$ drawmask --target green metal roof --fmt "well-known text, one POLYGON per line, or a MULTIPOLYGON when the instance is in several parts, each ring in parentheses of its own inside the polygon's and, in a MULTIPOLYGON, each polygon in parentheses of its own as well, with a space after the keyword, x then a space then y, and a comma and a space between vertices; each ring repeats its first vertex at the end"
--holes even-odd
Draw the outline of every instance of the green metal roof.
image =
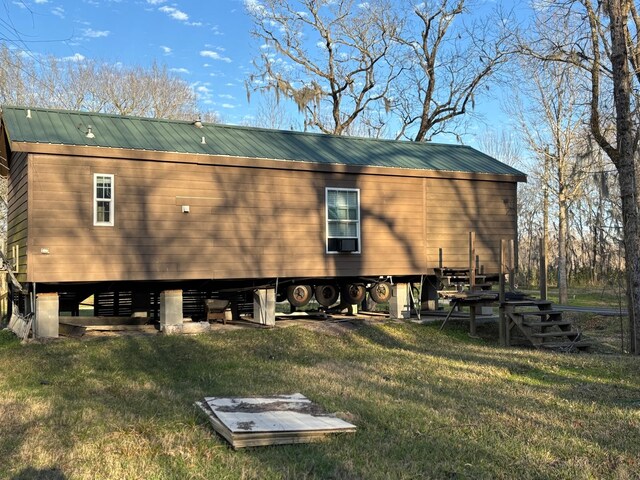
POLYGON ((524 180, 525 174, 469 146, 369 139, 204 123, 201 129, 186 121, 163 120, 84 112, 40 109, 21 107, 2 107, 2 118, 11 142, 20 142, 114 148, 210 155, 218 155, 344 165, 477 173, 517 176, 524 180), (90 125, 95 138, 87 138, 86 134, 90 125))

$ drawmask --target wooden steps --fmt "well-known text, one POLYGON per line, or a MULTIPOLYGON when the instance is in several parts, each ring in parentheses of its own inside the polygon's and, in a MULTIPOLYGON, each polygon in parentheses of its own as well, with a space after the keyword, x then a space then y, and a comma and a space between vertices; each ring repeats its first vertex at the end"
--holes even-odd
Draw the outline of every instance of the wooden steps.
POLYGON ((538 327, 563 326, 572 326, 573 322, 566 320, 561 320, 555 321, 545 321, 535 322, 523 321, 522 324, 527 327, 534 328, 538 327))
POLYGON ((552 308, 554 304, 547 300, 524 299, 520 300, 508 300, 502 304, 507 322, 507 345, 510 345, 511 330, 517 328, 524 336, 529 343, 536 348, 556 351, 569 352, 587 349, 591 343, 582 340, 580 331, 574 327, 573 322, 563 319, 563 312, 552 308), (531 308, 537 306, 537 311, 531 308))
POLYGON ((581 350, 588 350, 591 346, 591 342, 585 341, 578 341, 576 342, 546 342, 539 347, 542 349, 546 349, 556 351, 562 351, 571 352, 581 350))
POLYGON ((578 337, 581 333, 577 331, 552 331, 550 332, 545 332, 531 333, 531 337, 536 338, 540 338, 561 337, 565 336, 568 337, 578 337))

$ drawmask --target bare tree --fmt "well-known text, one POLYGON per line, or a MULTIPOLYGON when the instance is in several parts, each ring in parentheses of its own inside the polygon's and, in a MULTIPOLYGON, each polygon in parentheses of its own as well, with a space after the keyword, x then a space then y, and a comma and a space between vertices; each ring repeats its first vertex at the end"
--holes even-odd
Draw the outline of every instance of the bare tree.
POLYGON ((549 2, 546 10, 538 8, 540 25, 555 17, 565 18, 568 26, 563 32, 554 32, 550 35, 543 34, 522 43, 522 49, 531 56, 549 62, 559 62, 571 65, 583 73, 588 81, 586 88, 589 94, 589 126, 594 139, 611 160, 617 169, 621 196, 627 282, 630 340, 630 352, 640 355, 640 188, 638 168, 635 161, 639 152, 640 130, 639 106, 640 84, 640 18, 635 3, 630 0, 566 0, 561 2, 549 2))
POLYGON ((476 18, 471 22, 471 11, 475 6, 472 0, 441 0, 418 3, 408 0, 398 9, 401 16, 398 22, 400 26, 394 39, 403 47, 399 59, 403 67, 401 76, 394 82, 393 97, 393 109, 402 124, 396 138, 409 138, 416 141, 430 140, 436 135, 442 133, 452 133, 459 137, 460 120, 472 111, 475 105, 475 98, 487 89, 490 81, 511 56, 507 41, 510 35, 501 25, 510 21, 506 18, 476 18))
MULTIPOLYGON (((195 119, 198 111, 195 94, 190 85, 168 71, 166 67, 153 63, 148 69, 139 66, 127 67, 83 59, 76 61, 62 60, 52 56, 36 57, 28 53, 14 51, 5 46, 0 46, 0 103, 75 110, 81 110, 156 118, 195 119)), ((211 112, 205 112, 210 119, 219 119, 218 115, 211 112)))
POLYGON ((283 101, 277 98, 274 92, 264 92, 259 98, 255 116, 244 123, 248 126, 276 129, 300 130, 298 123, 298 119, 287 109, 289 101, 283 101))
POLYGON ((363 3, 352 0, 253 0, 244 2, 254 22, 253 35, 263 42, 263 52, 254 62, 257 73, 252 76, 247 85, 247 91, 269 91, 293 100, 305 119, 305 127, 318 128, 321 132, 340 135, 349 134, 356 121, 366 110, 383 108, 390 82, 396 75, 394 67, 386 61, 397 26, 390 15, 391 5, 385 0, 373 0, 363 3))
MULTIPOLYGON (((557 202, 557 277, 560 303, 566 303, 568 299, 568 276, 567 265, 569 248, 568 244, 569 234, 568 223, 570 206, 583 195, 583 187, 586 176, 583 162, 584 158, 575 153, 586 134, 583 128, 586 113, 582 107, 583 97, 574 70, 565 65, 528 61, 523 64, 521 77, 529 79, 529 87, 522 86, 528 81, 522 81, 520 87, 524 92, 525 101, 514 102, 515 114, 519 121, 522 133, 531 151, 541 160, 542 168, 538 168, 535 172, 540 178, 544 193, 550 191, 557 202)), ((548 215, 546 200, 543 204, 544 214, 548 215)), ((543 222, 543 230, 547 229, 547 222, 543 222)))

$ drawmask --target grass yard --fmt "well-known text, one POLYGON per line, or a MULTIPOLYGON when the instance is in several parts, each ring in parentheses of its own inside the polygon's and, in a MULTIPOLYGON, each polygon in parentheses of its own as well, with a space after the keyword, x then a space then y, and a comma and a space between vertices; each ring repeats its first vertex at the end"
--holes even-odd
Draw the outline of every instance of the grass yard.
POLYGON ((272 479, 505 478, 640 478, 640 359, 627 356, 588 354, 558 354, 498 347, 491 341, 469 338, 462 327, 452 324, 440 333, 437 325, 386 322, 368 325, 355 322, 351 325, 321 324, 314 330, 298 327, 263 330, 252 329, 187 337, 131 336, 22 345, 7 331, 0 332, 0 478, 103 479, 272 479), (192 402, 204 396, 242 396, 278 394, 299 392, 358 426, 358 433, 335 436, 317 444, 265 447, 233 451, 215 433, 192 402))

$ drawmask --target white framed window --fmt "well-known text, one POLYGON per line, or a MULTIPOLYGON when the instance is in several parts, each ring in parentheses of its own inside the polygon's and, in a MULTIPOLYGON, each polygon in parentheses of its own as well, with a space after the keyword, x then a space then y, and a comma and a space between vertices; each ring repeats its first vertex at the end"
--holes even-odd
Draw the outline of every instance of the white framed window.
POLYGON ((93 194, 94 226, 114 226, 114 174, 108 174, 95 173, 93 177, 93 194))
POLYGON ((360 193, 359 189, 342 188, 336 188, 326 187, 325 192, 326 214, 326 253, 360 253, 361 248, 360 209, 360 193))

